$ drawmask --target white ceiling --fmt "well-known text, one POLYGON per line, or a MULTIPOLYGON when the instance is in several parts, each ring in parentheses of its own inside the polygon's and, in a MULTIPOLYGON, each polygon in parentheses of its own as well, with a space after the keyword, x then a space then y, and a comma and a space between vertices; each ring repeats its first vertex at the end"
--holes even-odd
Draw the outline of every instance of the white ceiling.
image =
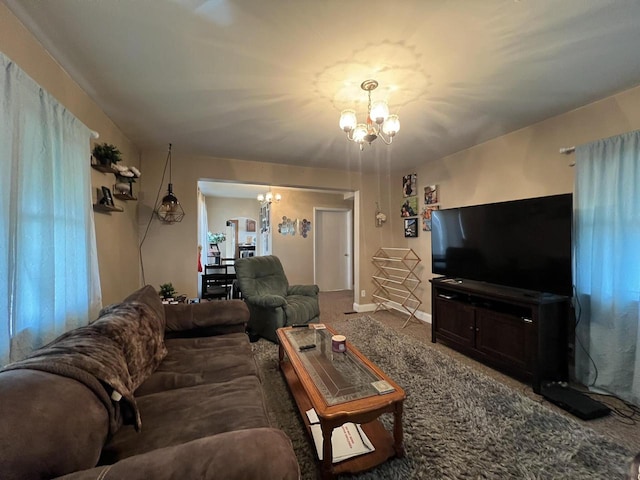
POLYGON ((267 162, 358 170, 406 168, 449 154, 640 84, 640 2, 636 0, 267 0, 3 0, 53 56, 140 148, 174 145, 173 151, 267 162), (381 83, 373 98, 387 98, 392 112, 400 114, 401 128, 391 148, 378 142, 360 153, 356 145, 346 141, 337 124, 341 109, 355 107, 361 117, 367 106, 359 84, 370 77, 381 83))

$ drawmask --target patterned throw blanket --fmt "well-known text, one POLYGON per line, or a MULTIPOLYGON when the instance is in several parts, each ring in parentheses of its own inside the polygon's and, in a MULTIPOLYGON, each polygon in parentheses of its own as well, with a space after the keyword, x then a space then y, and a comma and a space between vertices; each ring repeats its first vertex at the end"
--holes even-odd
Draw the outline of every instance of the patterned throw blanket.
POLYGON ((129 302, 109 306, 102 310, 98 319, 89 325, 69 331, 30 355, 25 359, 6 366, 3 370, 30 369, 48 372, 77 380, 92 390, 102 402, 109 413, 110 433, 115 433, 123 423, 135 425, 136 431, 141 429, 141 419, 133 393, 140 384, 155 370, 167 353, 164 343, 164 318, 160 318, 145 303, 129 302))

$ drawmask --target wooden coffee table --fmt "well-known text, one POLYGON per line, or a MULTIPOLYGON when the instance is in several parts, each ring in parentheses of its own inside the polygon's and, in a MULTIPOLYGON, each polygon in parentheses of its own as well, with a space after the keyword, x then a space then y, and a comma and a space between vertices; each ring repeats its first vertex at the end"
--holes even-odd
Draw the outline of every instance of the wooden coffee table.
POLYGON ((330 328, 324 329, 284 327, 277 330, 279 342, 279 364, 295 400, 308 432, 313 442, 310 423, 306 413, 311 407, 316 411, 323 435, 321 473, 323 479, 332 478, 337 474, 361 472, 380 464, 394 456, 404 456, 402 421, 404 390, 354 347, 347 337, 347 352, 334 354, 331 347, 331 338, 336 332, 330 328), (364 432, 375 447, 374 451, 345 460, 339 463, 333 463, 331 438, 333 429, 349 422, 361 424, 364 432), (395 390, 389 393, 379 394, 370 383, 385 379, 395 390), (387 431, 377 418, 384 413, 392 413, 394 419, 393 432, 387 431), (299 346, 315 344, 313 349, 300 351, 299 346))

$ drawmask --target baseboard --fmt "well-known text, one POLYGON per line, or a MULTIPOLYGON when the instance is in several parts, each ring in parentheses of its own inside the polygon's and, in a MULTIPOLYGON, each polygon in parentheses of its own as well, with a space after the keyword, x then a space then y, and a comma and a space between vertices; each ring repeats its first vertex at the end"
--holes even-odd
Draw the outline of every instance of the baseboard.
MULTIPOLYGON (((353 307, 354 311, 361 313, 372 312, 376 310, 377 305, 373 303, 363 304, 359 304, 354 302, 353 307)), ((415 312, 415 317, 419 320, 425 323, 431 324, 431 314, 419 310, 415 312)), ((388 309, 393 309, 406 314, 406 311, 398 303, 394 302, 386 302, 385 305, 388 309)))

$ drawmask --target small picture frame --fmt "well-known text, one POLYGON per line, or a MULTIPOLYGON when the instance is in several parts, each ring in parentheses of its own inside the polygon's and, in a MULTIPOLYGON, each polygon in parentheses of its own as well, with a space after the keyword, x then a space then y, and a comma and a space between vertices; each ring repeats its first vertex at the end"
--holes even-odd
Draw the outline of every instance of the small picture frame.
POLYGON ((401 207, 401 217, 411 217, 419 215, 418 206, 418 198, 419 197, 416 196, 405 199, 401 207))
POLYGON ((418 218, 405 218, 404 221, 404 236, 407 238, 413 238, 418 237, 418 218))
POLYGON ((249 232, 255 232, 256 230, 256 221, 252 219, 247 219, 246 222, 246 231, 249 232))
POLYGON ((432 212, 435 210, 439 210, 439 205, 431 205, 423 208, 421 215, 422 219, 422 231, 432 231, 432 212))
POLYGON ((414 173, 403 176, 403 197, 409 197, 417 195, 417 189, 416 184, 417 174, 414 173))
POLYGON ((113 207, 114 206, 114 202, 112 194, 109 188, 105 186, 101 186, 102 192, 102 196, 103 196, 100 202, 100 203, 104 205, 113 207))
POLYGON ((424 205, 431 205, 439 203, 438 194, 438 185, 429 185, 424 188, 424 205))

